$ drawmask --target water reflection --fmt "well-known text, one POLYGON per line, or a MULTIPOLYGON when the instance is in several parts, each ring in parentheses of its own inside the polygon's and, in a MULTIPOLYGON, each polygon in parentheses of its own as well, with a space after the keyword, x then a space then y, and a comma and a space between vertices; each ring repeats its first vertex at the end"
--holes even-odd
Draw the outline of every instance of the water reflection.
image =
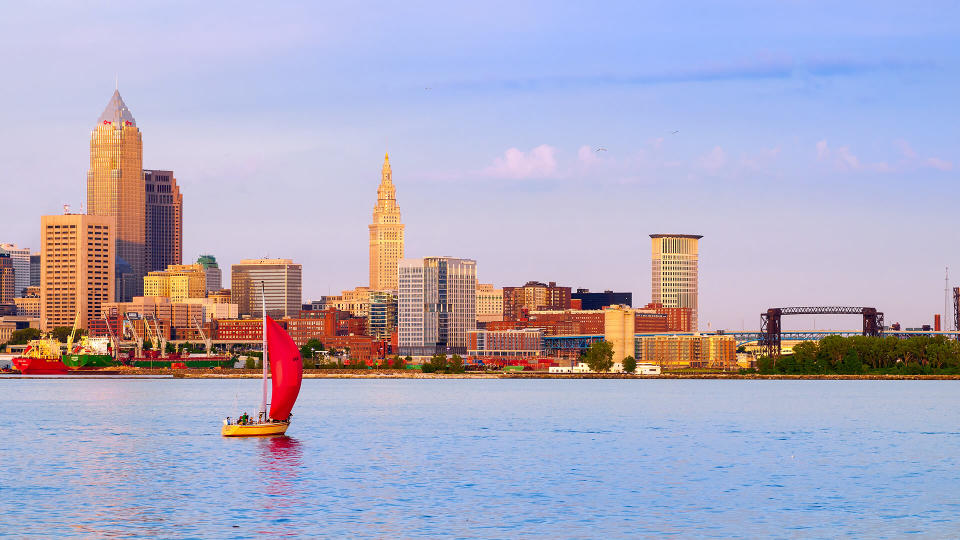
POLYGON ((302 486, 303 458, 303 444, 297 439, 286 435, 258 440, 259 469, 263 475, 265 492, 264 507, 267 519, 266 523, 262 523, 260 533, 272 536, 298 536, 304 534, 302 514, 308 511, 308 499, 302 486))

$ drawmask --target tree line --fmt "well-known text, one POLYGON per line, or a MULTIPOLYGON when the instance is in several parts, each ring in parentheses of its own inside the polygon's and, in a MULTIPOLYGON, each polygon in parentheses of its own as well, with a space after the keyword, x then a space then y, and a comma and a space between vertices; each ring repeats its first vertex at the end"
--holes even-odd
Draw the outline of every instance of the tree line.
POLYGON ((828 336, 818 342, 806 341, 794 346, 792 355, 785 355, 778 358, 763 356, 757 360, 757 371, 762 374, 850 374, 873 373, 930 374, 960 374, 960 342, 941 336, 918 336, 902 339, 892 336, 884 337, 854 336, 850 337, 828 336))

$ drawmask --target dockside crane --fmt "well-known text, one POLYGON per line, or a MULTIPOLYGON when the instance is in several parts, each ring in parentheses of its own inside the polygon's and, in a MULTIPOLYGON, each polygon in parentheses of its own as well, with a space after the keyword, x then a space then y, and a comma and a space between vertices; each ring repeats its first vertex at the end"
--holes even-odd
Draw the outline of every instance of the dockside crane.
POLYGON ((134 338, 136 345, 136 358, 143 358, 143 340, 137 332, 132 322, 129 317, 129 313, 125 315, 124 322, 124 328, 128 328, 134 338))
POLYGON ((212 339, 207 336, 197 319, 194 315, 193 321, 205 345, 207 357, 212 356, 212 339))

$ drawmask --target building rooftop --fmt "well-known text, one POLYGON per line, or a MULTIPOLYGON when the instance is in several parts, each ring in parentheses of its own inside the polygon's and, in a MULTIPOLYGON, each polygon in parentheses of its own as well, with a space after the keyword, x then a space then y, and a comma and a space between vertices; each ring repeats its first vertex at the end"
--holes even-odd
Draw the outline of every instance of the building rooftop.
POLYGON ((657 234, 650 234, 649 236, 652 238, 686 238, 699 239, 703 238, 703 235, 681 234, 668 234, 661 233, 657 234))
POLYGON ((125 125, 136 126, 135 120, 131 112, 124 102, 117 89, 116 90, 98 120, 97 124, 111 124, 121 126, 125 125))

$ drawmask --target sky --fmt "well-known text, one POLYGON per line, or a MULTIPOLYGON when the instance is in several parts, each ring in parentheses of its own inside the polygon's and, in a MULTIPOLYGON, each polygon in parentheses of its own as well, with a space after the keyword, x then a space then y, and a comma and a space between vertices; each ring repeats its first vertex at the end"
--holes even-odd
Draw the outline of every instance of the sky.
MULTIPOLYGON (((285 257, 303 264, 304 301, 368 283, 368 233, 384 152, 389 151, 406 233, 406 257, 445 255, 476 259, 479 281, 508 287, 535 280, 594 290, 633 291, 635 306, 650 301, 650 233, 700 234, 700 319, 702 329, 760 329, 760 313, 771 307, 802 305, 874 306, 905 326, 928 324, 944 309, 945 267, 960 281, 955 187, 960 179, 960 6, 959 2, 680 1, 648 2, 176 2, 40 2, 10 3, 0 18, 0 97, 6 105, 0 126, 0 240, 38 248, 40 216, 84 204, 90 133, 117 84, 143 135, 144 168, 173 169, 184 197, 184 259, 211 252, 225 269, 244 258, 285 257)), ((784 329, 859 328, 858 319, 811 317, 784 321, 784 329)))

